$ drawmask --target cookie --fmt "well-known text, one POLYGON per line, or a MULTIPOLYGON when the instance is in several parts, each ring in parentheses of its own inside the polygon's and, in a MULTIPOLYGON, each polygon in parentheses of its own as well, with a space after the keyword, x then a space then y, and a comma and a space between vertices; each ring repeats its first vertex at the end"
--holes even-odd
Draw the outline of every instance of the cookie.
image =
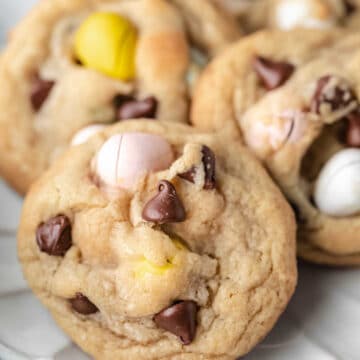
POLYGON ((201 133, 185 125, 142 120, 124 122, 108 128, 80 146, 73 147, 52 165, 50 169, 33 185, 26 198, 18 234, 18 252, 25 276, 34 292, 49 310, 61 328, 83 349, 97 359, 233 359, 250 351, 269 331, 285 307, 294 290, 296 278, 295 241, 295 222, 291 209, 258 161, 237 141, 217 135, 201 133))
MULTIPOLYGON (((105 125, 131 118, 154 118, 161 121, 187 122, 190 90, 202 66, 216 49, 220 40, 209 47, 199 39, 198 44, 202 49, 196 58, 190 56, 190 48, 197 48, 187 38, 187 28, 184 24, 183 13, 166 0, 76 0, 72 1, 46 0, 38 4, 12 33, 8 45, 0 59, 0 71, 3 87, 0 97, 0 173, 19 193, 25 193, 31 183, 67 148, 76 132, 89 125, 105 125)), ((216 29, 221 39, 221 28, 216 29)))
POLYGON ((268 94, 245 113, 240 123, 246 143, 264 160, 298 213, 299 231, 299 254, 306 259, 321 263, 339 265, 360 265, 360 244, 356 234, 360 224, 356 178, 357 148, 360 144, 356 134, 360 121, 360 79, 357 75, 357 67, 360 57, 360 52, 356 50, 360 44, 359 37, 355 34, 298 70, 284 86, 268 94), (255 116, 256 123, 251 124, 255 116))
MULTIPOLYGON (((214 88, 213 84, 217 83, 218 95, 214 90, 212 96, 219 96, 217 114, 207 125, 216 128, 220 127, 220 109, 228 109, 224 116, 233 131, 241 130, 244 142, 264 163, 291 203, 297 215, 298 225, 298 250, 300 256, 314 262, 332 265, 360 265, 360 242, 356 235, 360 224, 357 188, 357 159, 360 143, 360 80, 357 69, 360 58, 359 46, 360 42, 359 36, 355 33, 319 52, 316 57, 292 68, 295 63, 280 57, 275 50, 272 58, 268 52, 254 53, 252 66, 239 66, 231 76, 234 80, 234 84, 229 83, 222 70, 215 75, 217 67, 216 63, 208 69, 209 79, 203 78, 202 87, 214 88), (258 86, 264 87, 261 95, 251 98, 252 94, 258 94, 258 86), (259 81, 257 87, 249 87, 250 81, 259 81), (267 58, 257 57, 266 54, 267 58), (220 98, 220 92, 226 96, 220 98)), ((237 62, 240 56, 234 57, 236 47, 223 58, 222 68, 225 62, 237 62)), ((198 116, 199 124, 205 124, 198 116)))

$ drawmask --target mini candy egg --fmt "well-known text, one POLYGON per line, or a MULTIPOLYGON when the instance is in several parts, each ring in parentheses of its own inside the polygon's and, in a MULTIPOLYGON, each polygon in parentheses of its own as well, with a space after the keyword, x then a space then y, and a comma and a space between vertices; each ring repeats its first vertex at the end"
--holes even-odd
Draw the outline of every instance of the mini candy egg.
MULTIPOLYGON (((136 265, 135 276, 138 278, 143 278, 146 274, 159 275, 164 275, 168 270, 173 269, 175 265, 174 262, 174 258, 168 259, 166 264, 164 265, 157 265, 151 262, 147 259, 144 257, 140 259, 136 265)), ((178 251, 187 251, 187 248, 177 239, 172 239, 173 243, 178 251)))
POLYGON ((148 260, 144 258, 137 263, 135 274, 136 277, 140 278, 144 277, 147 274, 157 275, 161 275, 165 274, 168 270, 172 269, 174 266, 171 261, 172 260, 168 260, 167 264, 162 266, 156 265, 152 263, 148 260))
POLYGON ((333 10, 324 0, 278 0, 275 12, 275 23, 278 28, 284 30, 289 30, 297 27, 312 28, 317 28, 322 29, 330 27, 334 24, 334 17, 333 10))
POLYGON ((317 207, 324 213, 332 216, 341 217, 353 215, 360 211, 360 149, 345 149, 335 154, 325 165, 321 171, 315 187, 314 198, 317 207))
POLYGON ((105 125, 97 124, 95 125, 91 125, 84 128, 78 131, 73 137, 71 141, 71 146, 74 146, 79 145, 84 143, 91 137, 106 127, 105 125))
POLYGON ((135 55, 137 39, 137 30, 128 20, 115 13, 98 12, 89 16, 82 24, 77 31, 75 37, 75 55, 81 61, 84 66, 94 69, 109 76, 123 80, 132 80, 135 76, 135 55))
POLYGON ((125 133, 112 136, 103 145, 99 151, 95 160, 95 171, 100 180, 106 185, 113 187, 118 187, 126 189, 132 189, 140 177, 146 173, 160 171, 169 168, 174 160, 174 155, 170 144, 164 139, 157 135, 141 133, 125 133))

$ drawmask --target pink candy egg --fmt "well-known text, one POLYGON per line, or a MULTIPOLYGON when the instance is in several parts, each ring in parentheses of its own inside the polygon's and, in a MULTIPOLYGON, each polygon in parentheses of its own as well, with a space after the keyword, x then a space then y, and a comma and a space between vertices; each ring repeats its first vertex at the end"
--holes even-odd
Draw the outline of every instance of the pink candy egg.
POLYGON ((98 177, 105 185, 127 189, 131 190, 141 176, 147 173, 159 171, 169 168, 174 160, 174 154, 170 145, 166 140, 157 135, 141 133, 125 133, 112 136, 106 141, 98 152, 95 162, 95 171, 98 177))

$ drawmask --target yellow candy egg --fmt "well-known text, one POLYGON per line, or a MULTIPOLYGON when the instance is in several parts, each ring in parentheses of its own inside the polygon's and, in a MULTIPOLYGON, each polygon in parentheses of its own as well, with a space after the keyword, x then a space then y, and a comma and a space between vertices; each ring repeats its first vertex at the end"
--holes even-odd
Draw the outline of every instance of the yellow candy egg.
POLYGON ((174 266, 171 261, 172 260, 168 260, 167 264, 162 266, 156 265, 151 262, 145 258, 142 258, 137 264, 135 272, 135 275, 138 279, 139 277, 141 278, 145 276, 145 274, 160 275, 162 275, 169 270, 174 266))
MULTIPOLYGON (((135 278, 143 278, 146 274, 157 275, 164 275, 168 271, 177 266, 175 256, 173 258, 167 259, 167 263, 164 265, 157 265, 153 263, 144 257, 138 260, 135 267, 135 278)), ((187 251, 186 247, 178 238, 173 238, 172 241, 174 245, 178 251, 187 251)))
POLYGON ((81 61, 83 65, 103 73, 111 77, 123 80, 132 80, 135 76, 135 57, 137 38, 137 30, 128 20, 115 13, 102 12, 98 12, 89 16, 80 26, 75 35, 75 55, 81 61))

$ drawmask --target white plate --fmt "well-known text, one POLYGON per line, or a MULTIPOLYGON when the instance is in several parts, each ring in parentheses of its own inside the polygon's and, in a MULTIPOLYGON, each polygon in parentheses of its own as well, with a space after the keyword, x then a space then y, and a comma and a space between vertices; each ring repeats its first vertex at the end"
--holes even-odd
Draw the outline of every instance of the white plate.
MULTIPOLYGON (((360 288, 358 284, 360 270, 334 270, 306 265, 300 265, 300 277, 297 291, 288 309, 270 335, 252 353, 245 357, 246 360, 330 360, 336 359, 353 360, 360 359, 360 288)), ((0 180, 0 359, 5 360, 45 359, 68 360, 83 360, 88 359, 56 326, 48 313, 33 296, 23 280, 16 258, 16 245, 15 234, 21 207, 21 199, 10 190, 0 180)), ((6 39, 6 32, 33 4, 35 0, 0 0, 0 43, 6 39)))

